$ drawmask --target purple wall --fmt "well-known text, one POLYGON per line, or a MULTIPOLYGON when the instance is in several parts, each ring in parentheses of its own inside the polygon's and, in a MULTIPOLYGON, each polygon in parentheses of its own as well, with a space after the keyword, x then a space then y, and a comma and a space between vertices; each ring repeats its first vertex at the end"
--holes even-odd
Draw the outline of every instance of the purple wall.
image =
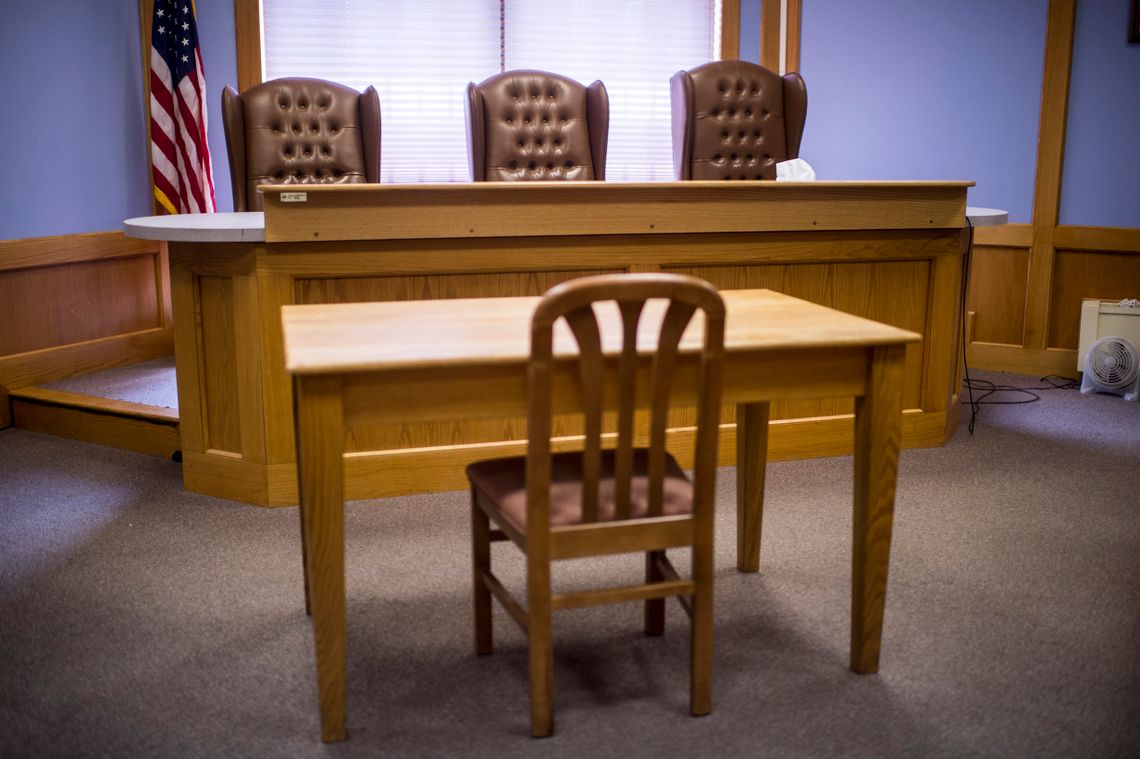
MULTIPOLYGON (((140 41, 139 0, 57 0, 4 0, 0 6, 0 88, 17 107, 0 127, 0 144, 7 145, 5 181, 0 184, 0 240, 122 229, 122 219, 151 213, 140 41)), ((220 112, 220 87, 236 80, 232 0, 197 0, 198 16, 208 83, 210 141, 219 210, 231 210, 232 202, 220 112)))
POLYGON ((803 3, 801 69, 808 88, 809 106, 801 157, 813 165, 819 179, 956 179, 976 181, 968 196, 970 204, 1008 209, 1011 222, 1030 222, 1040 101, 1047 0, 960 0, 954 3, 943 0, 815 0, 803 3))
POLYGON ((233 0, 196 0, 196 7, 199 37, 207 83, 207 106, 208 138, 213 166, 216 207, 218 211, 233 211, 231 182, 221 112, 221 93, 225 86, 237 87, 236 40, 233 0))
POLYGON ((5 180, 0 185, 0 239, 7 239, 120 229, 123 217, 149 213, 141 76, 139 9, 137 0, 46 2, 42 0, 4 0, 0 16, 0 89, 14 107, 0 125, 0 144, 5 144, 5 180))
POLYGON ((1130 4, 1122 0, 1084 0, 1077 4, 1060 214, 1061 225, 1140 227, 1140 43, 1126 44, 1130 4))

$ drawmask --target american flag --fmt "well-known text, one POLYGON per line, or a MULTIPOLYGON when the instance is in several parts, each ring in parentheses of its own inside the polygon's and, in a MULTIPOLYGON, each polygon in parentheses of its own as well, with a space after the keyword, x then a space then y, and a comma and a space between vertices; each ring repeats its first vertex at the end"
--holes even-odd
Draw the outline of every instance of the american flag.
POLYGON ((154 0, 150 62, 150 126, 153 193, 159 207, 169 214, 211 212, 215 210, 214 189, 207 136, 207 116, 205 104, 205 78, 201 59, 192 0, 154 0))

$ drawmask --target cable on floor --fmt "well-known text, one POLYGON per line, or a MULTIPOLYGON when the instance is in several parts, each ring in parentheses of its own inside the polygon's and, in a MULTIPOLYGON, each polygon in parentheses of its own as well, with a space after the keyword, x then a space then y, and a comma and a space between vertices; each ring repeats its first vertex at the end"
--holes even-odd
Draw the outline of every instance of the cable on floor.
POLYGON ((1080 381, 1059 375, 1048 375, 1039 379, 1042 385, 1031 387, 1020 387, 967 377, 962 384, 969 392, 969 399, 961 401, 963 405, 970 405, 972 413, 969 428, 972 434, 976 416, 981 405, 1019 405, 1035 402, 1041 399, 1039 391, 1080 389, 1080 381), (1012 398, 1001 398, 1003 393, 1017 394, 1012 398), (979 396, 974 395, 974 391, 981 392, 979 396), (987 400, 995 395, 995 399, 987 400))

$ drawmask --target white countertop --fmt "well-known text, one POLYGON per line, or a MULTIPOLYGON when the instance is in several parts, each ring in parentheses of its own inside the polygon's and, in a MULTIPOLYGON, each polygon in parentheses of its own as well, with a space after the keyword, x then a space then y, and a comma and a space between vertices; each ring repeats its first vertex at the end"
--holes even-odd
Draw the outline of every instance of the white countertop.
POLYGON ((981 207, 967 207, 966 212, 966 217, 974 227, 1002 225, 1008 223, 1008 212, 1004 210, 981 207))
POLYGON ((264 212, 220 212, 207 214, 185 214, 139 217, 125 220, 123 226, 126 235, 137 238, 181 242, 261 242, 265 241, 264 212))

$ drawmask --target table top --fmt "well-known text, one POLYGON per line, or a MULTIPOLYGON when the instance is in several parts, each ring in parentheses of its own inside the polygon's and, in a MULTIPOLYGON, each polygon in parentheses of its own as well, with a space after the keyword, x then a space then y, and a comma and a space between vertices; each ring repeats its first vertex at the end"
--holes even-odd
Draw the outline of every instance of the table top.
POLYGON ((1008 223, 1008 212, 1004 210, 982 207, 972 207, 968 206, 966 210, 966 216, 973 227, 1002 225, 1008 223))
MULTIPOLYGON (((475 364, 525 363, 529 355, 530 318, 540 298, 534 297, 493 298, 284 306, 282 310, 287 371, 294 374, 352 373, 384 368, 453 367, 457 369, 475 364)), ((797 348, 894 345, 920 341, 921 335, 858 317, 769 290, 733 290, 721 292, 727 308, 725 352, 797 348)), ((606 352, 616 353, 621 321, 616 308, 597 308, 606 352)), ((561 320, 556 326, 555 354, 570 355, 576 352, 572 336, 561 320)), ((649 302, 641 325, 647 340, 662 316, 662 302, 649 302)), ((702 322, 695 317, 681 342, 682 351, 697 349, 702 322)))
POLYGON ((210 214, 184 214, 138 217, 125 220, 123 226, 125 234, 130 237, 178 242, 265 242, 265 224, 263 212, 219 212, 210 214))

